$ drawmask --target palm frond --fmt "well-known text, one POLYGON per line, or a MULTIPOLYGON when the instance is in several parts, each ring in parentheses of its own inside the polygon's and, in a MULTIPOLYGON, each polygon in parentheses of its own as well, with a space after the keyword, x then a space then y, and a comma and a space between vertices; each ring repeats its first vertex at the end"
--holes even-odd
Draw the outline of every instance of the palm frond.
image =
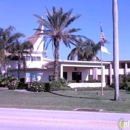
POLYGON ((67 28, 73 21, 74 21, 82 15, 79 14, 69 19, 66 25, 67 28))
POLYGON ((75 48, 73 48, 69 54, 67 58, 69 60, 74 60, 77 54, 77 49, 75 48))
POLYGON ((68 34, 76 32, 82 29, 78 29, 72 28, 73 29, 69 29, 64 32, 66 34, 68 34))
POLYGON ((65 30, 63 29, 67 27, 67 24, 69 20, 73 10, 72 8, 71 10, 63 14, 61 19, 60 30, 65 30))
POLYGON ((15 40, 22 37, 25 37, 25 35, 21 33, 17 33, 13 34, 13 35, 9 37, 8 42, 9 43, 11 43, 15 40))

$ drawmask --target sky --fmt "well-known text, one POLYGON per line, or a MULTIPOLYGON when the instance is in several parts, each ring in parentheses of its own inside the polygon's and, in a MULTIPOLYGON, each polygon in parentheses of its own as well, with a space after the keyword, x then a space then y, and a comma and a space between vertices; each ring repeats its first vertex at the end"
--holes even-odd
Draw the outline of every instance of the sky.
MULTIPOLYGON (((113 60, 113 34, 112 13, 112 0, 59 0, 0 0, 0 28, 4 28, 4 29, 10 26, 10 25, 15 27, 16 28, 16 32, 20 32, 25 34, 26 35, 25 39, 31 36, 35 33, 34 29, 38 28, 39 24, 37 22, 38 19, 33 14, 37 14, 44 17, 46 20, 46 14, 45 16, 46 9, 47 7, 50 12, 52 12, 52 8, 53 6, 57 8, 58 10, 61 6, 63 8, 65 13, 66 12, 73 8, 73 12, 72 14, 73 16, 81 13, 81 17, 74 21, 69 27, 70 28, 74 27, 75 28, 79 28, 81 29, 77 34, 83 35, 91 39, 97 44, 100 40, 100 22, 102 22, 102 26, 105 37, 109 42, 109 44, 105 44, 106 47, 111 54, 111 55, 104 53, 103 54, 103 60, 107 61, 112 60, 113 60)), ((122 60, 129 60, 130 58, 130 47, 129 43, 130 31, 130 0, 118 0, 119 30, 119 59, 122 60)), ((68 48, 62 43, 61 42, 59 51, 60 55, 60 59, 62 60, 66 60, 68 55, 70 52, 74 47, 75 46, 71 46, 71 48, 68 48)), ((53 59, 53 54, 52 47, 51 44, 48 48, 47 53, 47 57, 53 59)), ((98 56, 100 59, 100 53, 99 51, 98 56)))

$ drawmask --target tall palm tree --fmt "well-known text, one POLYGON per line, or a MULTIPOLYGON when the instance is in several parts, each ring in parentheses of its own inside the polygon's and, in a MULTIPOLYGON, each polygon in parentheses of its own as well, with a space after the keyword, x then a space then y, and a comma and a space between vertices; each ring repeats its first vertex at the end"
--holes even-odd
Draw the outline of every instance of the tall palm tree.
POLYGON ((77 37, 81 37, 80 35, 76 35, 72 34, 74 33, 80 30, 81 29, 74 29, 76 28, 68 29, 68 26, 74 21, 82 15, 71 16, 72 14, 72 9, 69 11, 64 13, 63 10, 63 8, 61 8, 58 10, 54 7, 52 8, 53 12, 52 15, 46 8, 46 12, 47 20, 44 19, 40 16, 35 14, 35 16, 39 19, 38 22, 43 25, 44 25, 43 33, 40 33, 49 39, 49 43, 52 43, 54 46, 54 79, 57 80, 58 80, 59 74, 59 48, 61 41, 67 46, 65 47, 70 47, 70 43, 71 44, 75 45, 76 39, 77 37))
POLYGON ((77 55, 79 61, 87 61, 98 60, 98 57, 96 56, 98 51, 100 50, 101 44, 100 42, 96 44, 90 39, 87 39, 87 40, 83 42, 82 40, 79 40, 78 43, 74 49, 72 49, 72 50, 69 54, 67 59, 70 60, 74 60, 77 55))
POLYGON ((119 48, 118 43, 119 45, 118 34, 118 7, 117 0, 112 0, 112 6, 113 20, 113 56, 114 70, 114 77, 115 91, 114 98, 117 102, 118 101, 120 100, 119 85, 119 48))
POLYGON ((20 80, 20 74, 21 62, 23 65, 24 73, 25 75, 26 65, 26 55, 31 55, 33 47, 32 43, 30 41, 26 41, 22 42, 22 43, 17 40, 16 42, 8 47, 8 50, 11 55, 8 57, 12 59, 13 58, 17 58, 18 62, 18 80, 20 80))
POLYGON ((3 69, 6 71, 6 67, 7 61, 6 59, 9 54, 9 52, 7 50, 8 46, 9 46, 15 42, 16 40, 22 37, 24 37, 24 34, 20 33, 16 33, 12 32, 16 29, 12 26, 10 26, 6 29, 0 28, 0 63, 3 69))

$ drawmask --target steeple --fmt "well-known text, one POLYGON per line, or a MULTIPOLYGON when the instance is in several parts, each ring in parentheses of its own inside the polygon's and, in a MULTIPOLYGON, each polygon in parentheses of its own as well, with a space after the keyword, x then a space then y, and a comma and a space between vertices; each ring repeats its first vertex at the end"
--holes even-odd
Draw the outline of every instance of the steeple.
POLYGON ((37 30, 36 28, 36 31, 33 36, 30 37, 26 40, 28 40, 34 45, 38 39, 38 38, 42 36, 38 34, 42 33, 43 29, 43 25, 41 23, 38 28, 37 30))

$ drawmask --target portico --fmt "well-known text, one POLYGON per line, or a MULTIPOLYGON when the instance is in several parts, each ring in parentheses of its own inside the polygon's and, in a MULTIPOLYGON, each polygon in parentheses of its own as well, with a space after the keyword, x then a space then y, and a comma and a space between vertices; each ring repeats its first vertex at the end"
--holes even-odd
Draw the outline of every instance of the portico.
MULTIPOLYGON (((109 62, 103 62, 102 68, 104 73, 101 74, 101 70, 99 74, 98 68, 99 69, 101 69, 101 62, 99 61, 77 61, 63 60, 59 60, 59 61, 60 77, 62 78, 66 78, 68 80, 76 80, 78 82, 82 82, 86 81, 90 79, 94 79, 99 80, 101 81, 101 75, 103 76, 102 81, 104 85, 105 85, 105 65, 109 65, 111 63, 109 62), (76 75, 77 73, 77 77, 76 75), (100 80, 99 78, 100 76, 100 80)), ((50 62, 52 63, 49 63, 48 67, 54 67, 54 62, 50 62)))

